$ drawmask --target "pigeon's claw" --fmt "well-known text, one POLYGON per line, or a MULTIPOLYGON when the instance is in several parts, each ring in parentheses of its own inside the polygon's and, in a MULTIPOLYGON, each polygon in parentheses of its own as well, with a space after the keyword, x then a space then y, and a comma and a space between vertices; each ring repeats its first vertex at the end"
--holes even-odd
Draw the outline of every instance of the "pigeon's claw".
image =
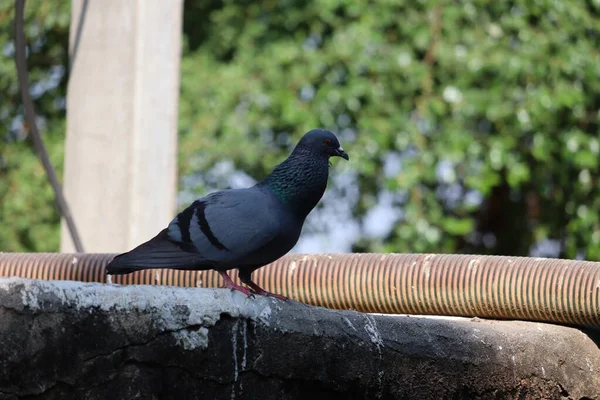
POLYGON ((257 295, 262 295, 264 296, 276 298, 280 300, 285 301, 289 300, 289 298, 285 296, 267 291, 259 287, 259 286, 252 282, 253 283, 248 283, 248 284, 257 295))
POLYGON ((218 271, 221 276, 223 277, 224 281, 224 288, 228 288, 232 290, 236 290, 252 298, 256 298, 255 297, 252 291, 248 288, 237 284, 231 280, 231 279, 226 272, 218 271))
POLYGON ((289 298, 285 296, 278 294, 266 291, 267 290, 262 290, 262 292, 260 291, 256 291, 257 294, 266 296, 271 297, 273 297, 282 301, 286 301, 290 299, 289 298))
POLYGON ((249 279, 244 279, 240 274, 240 280, 241 278, 242 282, 249 286, 257 295, 261 295, 275 298, 280 300, 285 301, 289 300, 289 298, 285 296, 267 291, 265 290, 249 279))

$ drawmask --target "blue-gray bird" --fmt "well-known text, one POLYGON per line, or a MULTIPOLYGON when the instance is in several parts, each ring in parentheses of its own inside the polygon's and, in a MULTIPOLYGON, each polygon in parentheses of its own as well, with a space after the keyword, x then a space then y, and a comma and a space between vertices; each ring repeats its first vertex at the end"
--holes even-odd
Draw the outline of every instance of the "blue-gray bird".
POLYGON ((289 157, 279 165, 264 180, 249 188, 217 191, 195 201, 175 217, 166 228, 153 238, 130 251, 116 256, 106 267, 106 274, 126 274, 144 269, 165 268, 184 270, 203 270, 214 269, 223 277, 226 287, 250 295, 255 294, 271 296, 285 300, 284 296, 268 292, 252 281, 251 276, 255 270, 278 259, 292 249, 298 240, 306 217, 321 199, 327 186, 330 157, 338 156, 350 160, 334 133, 321 129, 316 129, 308 132, 303 136, 289 157), (239 272, 239 279, 250 288, 235 284, 226 272, 236 268, 239 272))

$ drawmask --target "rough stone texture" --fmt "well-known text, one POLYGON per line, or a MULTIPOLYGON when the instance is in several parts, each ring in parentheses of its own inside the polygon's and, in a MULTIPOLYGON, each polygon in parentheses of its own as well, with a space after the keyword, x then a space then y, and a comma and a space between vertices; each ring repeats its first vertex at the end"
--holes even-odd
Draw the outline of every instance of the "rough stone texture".
POLYGON ((597 334, 566 327, 538 323, 402 316, 371 315, 348 311, 342 312, 261 297, 253 299, 227 290, 142 286, 121 286, 61 281, 36 281, 10 278, 0 280, 0 399, 264 399, 600 399, 600 353, 597 334))

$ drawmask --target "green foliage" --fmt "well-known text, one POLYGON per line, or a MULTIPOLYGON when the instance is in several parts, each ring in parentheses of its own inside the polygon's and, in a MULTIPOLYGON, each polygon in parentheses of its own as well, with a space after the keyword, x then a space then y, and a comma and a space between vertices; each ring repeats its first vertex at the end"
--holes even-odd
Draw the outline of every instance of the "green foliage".
POLYGON ((375 203, 374 195, 384 190, 397 194, 394 205, 403 210, 403 217, 385 238, 359 240, 354 250, 381 250, 403 252, 474 252, 526 255, 535 243, 546 239, 565 240, 562 256, 574 257, 581 251, 587 258, 600 259, 598 156, 600 14, 597 2, 474 1, 470 2, 334 1, 252 1, 212 3, 189 0, 186 4, 187 45, 182 67, 181 129, 182 171, 188 173, 206 170, 217 161, 231 156, 237 167, 260 179, 303 132, 318 125, 338 131, 350 153, 360 195, 353 212, 360 220, 375 203), (400 171, 385 174, 385 159, 392 153, 402 159, 400 171), (452 202, 444 193, 455 192, 452 202))
MULTIPOLYGON (((408 2, 387 0, 368 2, 342 0, 230 1, 186 0, 184 15, 184 47, 181 74, 180 133, 180 170, 184 190, 200 193, 207 179, 184 179, 202 175, 220 160, 231 159, 236 167, 259 180, 282 159, 303 132, 316 126, 336 130, 351 157, 351 163, 335 166, 336 173, 355 173, 358 198, 351 202, 354 217, 362 222, 383 191, 393 194, 393 205, 403 214, 385 237, 361 237, 354 246, 355 251, 436 252, 468 252, 527 255, 535 244, 550 239, 562 244, 560 256, 600 259, 599 119, 600 91, 600 3, 577 0, 569 2, 541 1, 408 2), (398 160, 399 168, 387 168, 390 159, 398 160)), ((10 127, 20 111, 13 59, 5 53, 0 60, 0 122, 9 134, 0 147, 0 250, 57 250, 58 220, 52 197, 28 140, 10 127)), ((67 67, 68 3, 27 2, 29 43, 40 42, 29 60, 32 82, 44 81, 54 66, 67 67)), ((36 100, 38 112, 47 122, 44 135, 50 143, 55 164, 61 165, 66 77, 36 100)), ((12 1, 0 0, 0 27, 11 26, 12 1)), ((11 31, 0 28, 0 36, 6 44, 11 31)))
MULTIPOLYGON (((0 251, 58 251, 60 238, 59 227, 60 217, 54 201, 53 192, 35 152, 24 121, 14 59, 13 34, 14 2, 10 0, 0 0, 0 41, 2 48, 0 59, 0 135, 0 251)), ((66 93, 66 70, 68 59, 68 40, 70 13, 70 2, 61 0, 50 2, 27 1, 25 29, 29 44, 28 63, 30 83, 41 130, 53 163, 60 174, 62 168, 64 153, 65 110, 63 104, 66 93)))

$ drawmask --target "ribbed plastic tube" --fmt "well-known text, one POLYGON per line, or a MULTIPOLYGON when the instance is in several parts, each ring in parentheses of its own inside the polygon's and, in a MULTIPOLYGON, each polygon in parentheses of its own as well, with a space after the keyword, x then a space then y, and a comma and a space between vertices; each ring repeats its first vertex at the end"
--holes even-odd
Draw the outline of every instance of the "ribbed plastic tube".
MULTIPOLYGON (((253 278, 260 286, 304 303, 338 309, 350 309, 366 312, 398 314, 422 314, 456 316, 476 316, 484 318, 516 319, 562 323, 585 326, 600 326, 600 263, 572 260, 469 255, 415 254, 292 254, 254 272, 253 278)), ((115 254, 0 253, 0 277, 14 276, 37 279, 108 282, 103 269, 115 254)), ((198 287, 220 287, 223 283, 219 275, 213 271, 147 270, 130 274, 110 277, 113 284, 147 284, 198 287)))

